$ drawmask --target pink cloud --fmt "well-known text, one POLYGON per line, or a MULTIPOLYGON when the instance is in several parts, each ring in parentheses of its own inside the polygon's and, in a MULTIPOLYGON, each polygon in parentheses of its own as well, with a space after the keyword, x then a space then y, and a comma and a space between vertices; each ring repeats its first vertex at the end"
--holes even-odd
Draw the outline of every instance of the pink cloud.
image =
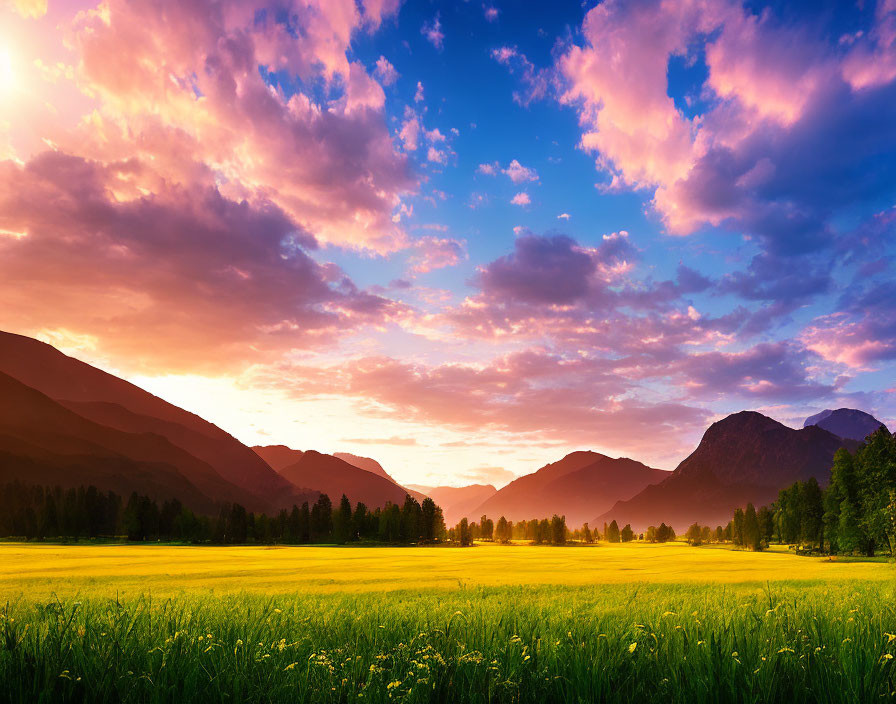
POLYGON ((258 381, 276 383, 303 398, 316 394, 340 393, 377 402, 378 413, 384 417, 438 424, 456 429, 483 432, 510 432, 544 441, 560 441, 592 447, 610 438, 618 451, 636 453, 639 457, 669 453, 671 447, 684 450, 686 434, 698 429, 710 414, 705 410, 676 403, 646 404, 624 396, 628 384, 603 361, 553 355, 537 349, 531 349, 476 365, 454 364, 430 365, 402 362, 386 357, 366 357, 334 367, 315 369, 281 366, 258 381))
POLYGON ((427 161, 442 165, 446 164, 448 159, 447 151, 438 149, 434 146, 430 146, 427 152, 427 161))
MULTIPOLYGON (((417 187, 406 159, 395 149, 384 120, 382 89, 360 63, 348 60, 352 35, 374 29, 394 3, 359 6, 352 2, 309 2, 296 7, 294 20, 304 28, 297 39, 270 14, 258 15, 247 3, 225 2, 206 8, 191 4, 136 4, 112 0, 106 13, 81 13, 73 24, 73 45, 81 60, 78 79, 102 107, 85 128, 60 140, 59 148, 97 160, 112 161, 133 156, 154 165, 156 179, 186 183, 197 178, 218 182, 224 196, 272 201, 321 241, 383 252, 403 246, 404 236, 388 216, 401 194, 417 187), (266 84, 258 68, 285 72, 306 82, 322 79, 328 95, 326 109, 301 91, 290 97, 266 84)), ((152 182, 139 185, 151 191, 152 182)))
POLYGON ((106 164, 48 151, 22 166, 7 161, 0 165, 0 226, 27 234, 21 238, 0 237, 0 295, 6 303, 1 317, 3 328, 27 331, 65 329, 95 338, 104 353, 127 361, 128 366, 174 370, 231 368, 277 355, 285 349, 331 343, 350 330, 402 314, 402 306, 360 290, 333 264, 319 264, 307 254, 318 246, 314 236, 297 227, 277 205, 230 200, 213 187, 158 184, 153 194, 129 195, 145 168, 138 160, 106 164), (151 344, 147 344, 147 330, 152 330, 151 344))
MULTIPOLYGON (((596 166, 610 175, 609 189, 630 188, 653 191, 653 204, 672 234, 687 234, 707 223, 757 232, 770 246, 795 230, 823 232, 822 220, 835 202, 864 197, 861 191, 807 195, 806 183, 814 179, 820 188, 861 177, 865 135, 853 130, 854 147, 841 146, 845 157, 836 165, 837 175, 822 173, 812 158, 794 159, 795 152, 809 157, 820 152, 843 130, 842 124, 863 119, 862 113, 879 113, 892 98, 867 92, 896 80, 896 16, 890 2, 879 5, 872 33, 854 37, 848 52, 833 48, 807 27, 779 23, 770 10, 756 15, 736 2, 623 2, 607 0, 588 12, 582 27, 583 44, 570 46, 555 63, 563 85, 559 100, 576 108, 582 129, 581 148, 595 155, 596 166), (668 68, 671 60, 697 61, 699 47, 705 48, 706 77, 699 98, 709 106, 699 115, 687 116, 669 95, 668 68)), ((510 50, 495 55, 499 61, 512 62, 517 52, 510 50)), ((887 136, 880 128, 876 138, 886 144, 887 136)))
POLYGON ((419 117, 409 107, 405 109, 405 116, 400 129, 399 136, 406 150, 415 151, 418 145, 418 138, 421 128, 419 117))
POLYGON ((414 241, 414 248, 418 251, 410 258, 411 272, 419 274, 446 267, 454 266, 466 258, 466 243, 455 239, 427 236, 414 241))
POLYGON ((514 101, 525 107, 538 100, 545 98, 552 86, 554 80, 553 71, 544 69, 539 69, 522 53, 515 47, 504 46, 493 50, 491 54, 493 59, 506 66, 514 74, 518 75, 525 88, 525 91, 515 91, 513 95, 514 101))
POLYGON ((875 22, 867 41, 857 41, 843 63, 843 75, 853 88, 859 90, 887 84, 896 79, 896 3, 892 0, 883 0, 877 3, 875 22))
POLYGON ((503 173, 509 177, 513 183, 517 184, 525 182, 538 181, 538 175, 535 170, 524 166, 517 160, 513 159, 505 170, 503 168, 503 173))
POLYGON ((853 369, 867 371, 873 369, 875 363, 896 358, 896 335, 892 331, 894 327, 891 321, 882 321, 891 328, 889 336, 881 336, 882 331, 868 319, 853 319, 846 313, 835 313, 815 320, 802 333, 800 339, 805 346, 828 361, 845 365, 853 369))
POLYGON ((421 32, 426 39, 437 49, 441 50, 443 48, 444 34, 441 30, 441 25, 439 16, 437 13, 432 21, 425 23, 421 29, 421 32))
POLYGON ((384 56, 380 56, 376 63, 375 75, 379 78, 383 85, 390 86, 396 82, 399 76, 399 74, 395 68, 384 56))
POLYGON ((516 205, 525 206, 530 204, 531 202, 530 196, 525 192, 519 192, 511 199, 511 203, 516 205))

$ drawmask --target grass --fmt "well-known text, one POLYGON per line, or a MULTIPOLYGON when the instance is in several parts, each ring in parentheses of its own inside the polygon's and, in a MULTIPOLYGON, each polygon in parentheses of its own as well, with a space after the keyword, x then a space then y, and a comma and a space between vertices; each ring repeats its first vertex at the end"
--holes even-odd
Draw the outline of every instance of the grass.
POLYGON ((896 700, 896 573, 892 564, 830 562, 778 552, 759 554, 679 545, 607 545, 586 549, 482 546, 471 550, 360 548, 207 548, 140 546, 63 546, 0 544, 0 595, 10 603, 0 620, 0 700, 19 702, 107 701, 112 702, 288 701, 653 702, 831 702, 896 700))

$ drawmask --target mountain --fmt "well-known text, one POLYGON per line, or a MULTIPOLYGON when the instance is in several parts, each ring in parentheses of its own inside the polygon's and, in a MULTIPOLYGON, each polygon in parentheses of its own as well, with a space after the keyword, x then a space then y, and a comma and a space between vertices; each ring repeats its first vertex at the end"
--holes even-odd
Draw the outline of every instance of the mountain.
POLYGON ((578 451, 508 484, 471 511, 468 517, 477 519, 484 514, 496 521, 501 515, 512 521, 549 517, 554 514, 565 515, 569 526, 577 527, 609 508, 620 499, 630 498, 647 486, 662 481, 669 473, 627 458, 614 459, 592 451, 578 451))
POLYGON ((38 485, 72 487, 92 484, 103 490, 113 490, 126 498, 133 490, 161 500, 176 498, 197 511, 212 511, 216 502, 231 498, 239 490, 225 481, 208 465, 173 444, 161 435, 150 433, 128 433, 104 426, 82 417, 38 391, 5 374, 0 373, 0 483, 19 481, 38 485))
POLYGON ((126 381, 64 354, 47 344, 24 336, 0 332, 0 371, 56 401, 83 417, 115 429, 132 433, 153 433, 161 436, 208 465, 225 481, 239 488, 243 505, 261 508, 291 505, 299 496, 295 495, 294 488, 249 448, 221 429, 196 415, 167 402, 126 381))
MULTIPOLYGON (((428 487, 416 485, 409 485, 408 488, 417 491, 426 496, 430 497, 436 504, 442 508, 446 526, 451 527, 457 524, 463 516, 473 520, 474 516, 473 510, 477 508, 485 501, 498 491, 493 485, 480 485, 476 484, 459 487, 442 486, 434 487, 428 487)), ((476 521, 481 514, 475 516, 476 521)))
POLYGON ((662 482, 646 488, 629 500, 621 501, 593 520, 597 526, 615 519, 620 526, 630 523, 637 532, 664 521, 680 532, 695 521, 713 526, 727 524, 735 508, 752 502, 757 508, 776 499, 779 490, 797 481, 814 477, 823 485, 827 483, 834 453, 841 447, 853 449, 858 445, 855 441, 843 439, 817 426, 795 430, 757 412, 745 411, 727 416, 708 428, 696 449, 662 482))
POLYGON ((857 409, 842 408, 835 410, 827 409, 806 419, 804 423, 804 427, 815 425, 844 438, 861 441, 881 427, 885 425, 869 414, 857 409))
POLYGON ((345 452, 337 452, 332 455, 354 466, 375 474, 387 479, 393 483, 397 483, 384 469, 379 462, 371 458, 359 456, 345 452))
POLYGON ((409 494, 419 502, 422 502, 426 498, 425 494, 414 489, 400 484, 386 472, 379 462, 371 458, 359 456, 345 452, 337 452, 332 455, 352 465, 385 478, 404 489, 409 494))
POLYGON ((273 445, 269 446, 252 446, 252 450, 257 454, 270 466, 279 473, 284 468, 298 461, 304 453, 299 450, 295 450, 284 445, 273 445))
MULTIPOLYGON (((370 458, 361 457, 348 453, 335 453, 331 455, 324 455, 320 453, 314 453, 323 457, 333 457, 355 468, 382 478, 401 489, 401 502, 403 502, 405 494, 410 494, 420 503, 427 497, 419 492, 402 487, 387 473, 377 461, 370 458)), ((252 449, 277 471, 281 472, 285 468, 298 462, 305 453, 299 450, 295 450, 283 445, 255 446, 252 449)), ((371 507, 378 504, 370 504, 363 499, 355 499, 349 492, 357 486, 355 479, 359 477, 364 480, 363 475, 342 473, 351 483, 342 488, 333 483, 329 485, 332 491, 325 491, 332 500, 338 500, 344 492, 355 504, 359 500, 371 507)), ((363 485, 368 486, 369 482, 364 481, 363 485)), ((306 482, 303 486, 312 486, 306 482)), ((399 503, 393 499, 390 499, 394 503, 399 503)), ((375 486, 382 486, 378 482, 375 486)))
POLYGON ((390 503, 402 505, 408 492, 404 488, 385 478, 368 471, 361 469, 334 456, 310 450, 302 452, 298 460, 280 470, 281 476, 295 486, 326 493, 334 504, 338 504, 344 493, 353 504, 361 502, 371 509, 390 503))

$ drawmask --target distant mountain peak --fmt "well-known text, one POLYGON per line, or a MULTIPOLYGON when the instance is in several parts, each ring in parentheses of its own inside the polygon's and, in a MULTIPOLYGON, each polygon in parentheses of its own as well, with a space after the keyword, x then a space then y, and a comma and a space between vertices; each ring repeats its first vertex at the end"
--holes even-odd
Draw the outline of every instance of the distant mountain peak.
POLYGON ((857 443, 815 425, 796 430, 756 411, 742 411, 730 415, 712 424, 705 432, 698 446, 663 482, 647 487, 629 500, 620 502, 594 520, 599 522, 615 519, 621 524, 630 523, 639 530, 662 521, 682 530, 695 521, 714 525, 726 523, 734 508, 751 502, 758 506, 774 499, 778 491, 796 481, 815 477, 822 485, 827 482, 834 453, 841 447, 854 448, 857 443))
POLYGON ((361 456, 346 452, 336 452, 332 455, 354 466, 364 470, 383 477, 395 483, 394 478, 389 475, 378 461, 372 458, 361 456))
POLYGON ((833 410, 827 409, 806 419, 803 427, 817 426, 843 438, 861 441, 881 427, 887 428, 884 424, 866 412, 856 409, 844 408, 833 410))

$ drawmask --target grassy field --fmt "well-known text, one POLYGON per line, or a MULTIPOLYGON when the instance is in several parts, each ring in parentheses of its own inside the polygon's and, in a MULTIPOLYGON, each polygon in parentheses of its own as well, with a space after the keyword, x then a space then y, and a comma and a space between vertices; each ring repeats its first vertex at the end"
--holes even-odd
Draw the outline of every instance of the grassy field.
POLYGON ((656 702, 831 702, 896 700, 896 567, 888 563, 834 562, 776 552, 755 554, 716 548, 637 544, 574 548, 480 546, 474 549, 392 548, 235 548, 140 546, 71 546, 1 544, 0 549, 0 598, 10 603, 0 618, 0 700, 21 702, 108 701, 295 701, 656 702))

